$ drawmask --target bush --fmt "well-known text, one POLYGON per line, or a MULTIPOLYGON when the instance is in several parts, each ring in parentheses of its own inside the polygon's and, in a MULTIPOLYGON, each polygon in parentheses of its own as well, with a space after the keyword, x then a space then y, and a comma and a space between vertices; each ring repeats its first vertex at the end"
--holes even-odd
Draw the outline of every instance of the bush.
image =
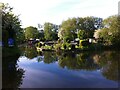
POLYGON ((71 44, 66 42, 62 44, 62 49, 65 50, 70 50, 71 48, 71 44))
POLYGON ((39 42, 35 44, 35 46, 41 48, 42 46, 46 46, 45 45, 43 42, 39 42))
POLYGON ((59 50, 61 50, 61 44, 56 44, 55 46, 54 44, 54 49, 58 51, 59 50))
POLYGON ((43 46, 42 45, 39 41, 38 46, 39 47, 43 46))
POLYGON ((62 48, 66 50, 67 48, 66 43, 63 43, 62 46, 62 48))
POLYGON ((80 40, 80 46, 86 46, 90 45, 89 41, 87 40, 80 40))
POLYGON ((40 48, 52 50, 54 48, 52 46, 46 45, 44 46, 43 46, 40 48))

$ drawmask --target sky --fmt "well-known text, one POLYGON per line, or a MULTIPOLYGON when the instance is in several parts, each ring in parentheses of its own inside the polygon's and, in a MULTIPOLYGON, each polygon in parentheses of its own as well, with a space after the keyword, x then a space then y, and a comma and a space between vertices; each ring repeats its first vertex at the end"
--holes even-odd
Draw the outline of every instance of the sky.
POLYGON ((13 7, 13 13, 15 13, 15 15, 20 15, 19 17, 21 21, 22 27, 33 26, 37 27, 39 23, 43 25, 45 22, 50 22, 54 24, 59 24, 63 23, 61 22, 69 18, 76 17, 82 17, 91 16, 100 17, 104 19, 112 15, 118 14, 118 3, 120 0, 0 0, 0 2, 7 3, 12 7, 13 7))

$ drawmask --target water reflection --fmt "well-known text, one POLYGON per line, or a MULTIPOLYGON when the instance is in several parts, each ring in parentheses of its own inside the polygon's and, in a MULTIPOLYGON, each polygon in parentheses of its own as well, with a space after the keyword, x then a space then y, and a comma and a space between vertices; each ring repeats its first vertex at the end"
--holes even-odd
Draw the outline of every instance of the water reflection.
POLYGON ((35 47, 29 45, 25 47, 25 51, 24 54, 27 58, 32 59, 37 56, 37 51, 35 47))
POLYGON ((103 76, 110 80, 113 80, 118 81, 118 63, 120 56, 120 55, 119 51, 111 51, 95 52, 84 52, 80 53, 70 52, 52 52, 48 51, 42 52, 37 52, 36 48, 35 47, 27 46, 26 46, 24 51, 25 55, 28 59, 33 59, 35 57, 37 57, 37 58, 36 60, 39 62, 43 61, 44 63, 48 64, 58 62, 58 65, 62 68, 66 68, 72 70, 86 70, 91 71, 96 70, 100 70, 103 76), (38 57, 37 56, 40 56, 38 57))
POLYGON ((118 66, 120 58, 120 52, 112 51, 104 51, 104 52, 97 54, 96 53, 93 57, 93 59, 95 62, 96 63, 101 67, 101 71, 102 73, 107 79, 112 80, 118 81, 119 80, 118 76, 119 78, 118 74, 119 76, 119 71, 120 69, 118 69, 119 67, 118 66))
POLYGON ((76 54, 71 52, 67 53, 64 53, 60 56, 57 57, 59 58, 58 61, 59 64, 62 68, 67 67, 69 69, 73 69, 77 70, 78 68, 78 70, 82 69, 89 70, 95 70, 99 68, 100 67, 96 64, 94 62, 90 57, 90 53, 88 52, 76 54))
POLYGON ((3 87, 12 88, 16 88, 21 87, 25 88, 32 87, 36 88, 43 87, 89 87, 87 88, 91 87, 95 88, 96 87, 117 87, 118 84, 117 84, 119 72, 118 69, 118 64, 120 56, 120 51, 111 51, 91 52, 52 52, 50 51, 38 52, 35 47, 27 46, 23 48, 21 48, 22 51, 21 56, 18 56, 9 58, 5 58, 5 60, 3 62, 3 87), (16 61, 19 60, 21 61, 16 61))
POLYGON ((51 52, 47 51, 48 52, 43 52, 44 58, 44 63, 50 64, 48 63, 55 63, 53 62, 57 61, 57 55, 56 57, 55 52, 51 52))
POLYGON ((18 60, 19 56, 13 56, 15 57, 3 58, 2 65, 2 88, 19 88, 22 83, 24 75, 24 71, 25 72, 22 68, 19 67, 17 63, 17 58, 18 60))

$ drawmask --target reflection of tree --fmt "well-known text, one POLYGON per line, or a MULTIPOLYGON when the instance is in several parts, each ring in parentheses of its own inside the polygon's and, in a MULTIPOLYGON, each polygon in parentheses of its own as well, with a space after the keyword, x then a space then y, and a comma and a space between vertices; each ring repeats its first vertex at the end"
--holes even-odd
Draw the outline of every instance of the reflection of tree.
POLYGON ((108 79, 118 81, 118 77, 119 73, 118 75, 119 70, 118 72, 119 68, 118 70, 118 64, 120 56, 120 52, 114 51, 106 51, 100 54, 97 54, 93 57, 94 61, 98 61, 96 63, 100 65, 102 68, 101 70, 103 75, 108 79), (95 58, 96 56, 100 58, 95 58))
POLYGON ((56 58, 55 52, 46 52, 42 53, 44 54, 44 63, 49 63, 47 64, 52 63, 56 61, 57 61, 57 56, 56 58))
POLYGON ((18 69, 17 60, 19 56, 15 56, 13 57, 7 58, 3 58, 3 60, 2 64, 3 62, 2 67, 2 87, 5 88, 19 88, 22 83, 23 79, 23 76, 25 71, 23 69, 19 68, 18 69))
POLYGON ((33 46, 26 46, 25 51, 25 56, 30 59, 31 59, 37 56, 37 51, 35 47, 33 46))
POLYGON ((70 53, 65 53, 61 56, 59 56, 59 58, 58 62, 61 67, 64 68, 65 66, 69 69, 79 69, 77 70, 81 69, 90 70, 94 70, 98 68, 98 65, 94 63, 92 59, 90 57, 89 53, 82 53, 78 54, 70 53))

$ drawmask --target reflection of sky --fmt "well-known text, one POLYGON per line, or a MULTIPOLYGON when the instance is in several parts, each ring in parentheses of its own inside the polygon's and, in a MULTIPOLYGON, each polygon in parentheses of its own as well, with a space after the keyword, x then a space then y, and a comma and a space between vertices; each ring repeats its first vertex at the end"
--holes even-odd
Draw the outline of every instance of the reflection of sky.
POLYGON ((44 87, 49 88, 61 87, 68 88, 66 87, 73 88, 71 87, 78 88, 76 87, 83 88, 101 88, 99 87, 108 88, 112 87, 110 88, 118 87, 118 84, 116 82, 109 80, 102 76, 101 72, 98 70, 94 71, 90 71, 80 70, 79 71, 69 70, 66 68, 62 69, 57 63, 46 64, 43 62, 37 62, 37 58, 32 59, 30 60, 25 57, 20 57, 18 63, 20 67, 25 69, 25 78, 23 79, 23 83, 21 87, 28 88, 40 88, 44 87))

